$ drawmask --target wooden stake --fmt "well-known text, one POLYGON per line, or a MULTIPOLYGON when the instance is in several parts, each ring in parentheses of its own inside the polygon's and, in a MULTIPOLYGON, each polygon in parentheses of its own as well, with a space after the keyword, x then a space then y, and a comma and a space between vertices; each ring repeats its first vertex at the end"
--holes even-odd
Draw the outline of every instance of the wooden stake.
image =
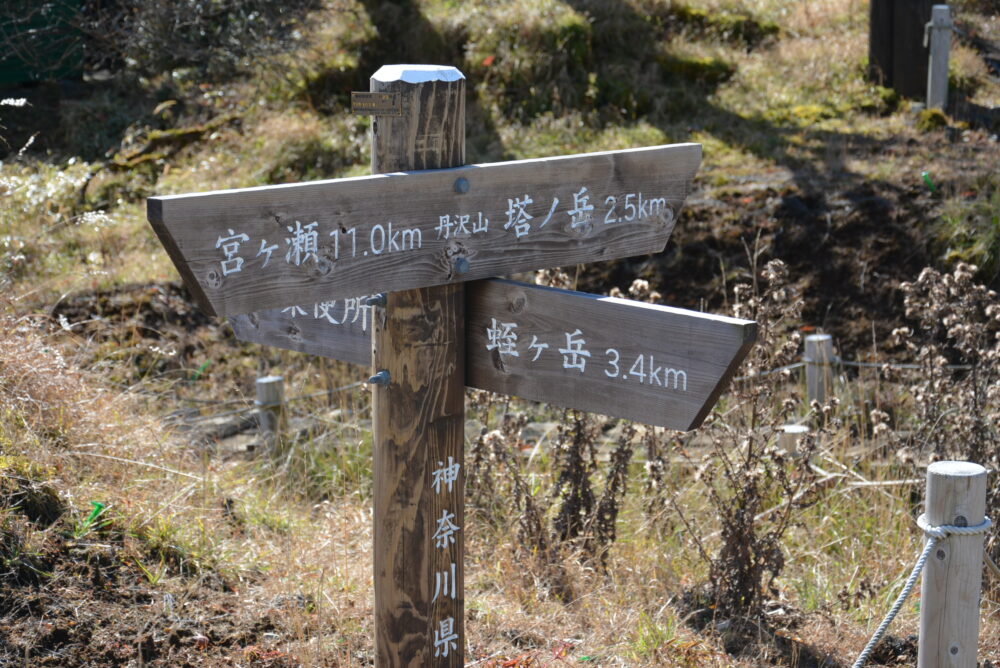
MULTIPOLYGON (((952 535, 941 541, 928 559, 923 572, 918 660, 918 668, 928 668, 944 666, 955 668, 975 668, 977 654, 984 534, 968 536, 952 535)), ((933 463, 928 467, 925 516, 931 526, 953 525, 958 526, 974 526, 982 523, 985 515, 986 484, 987 480, 986 470, 982 465, 966 462, 945 461, 933 463)))
POLYGON ((822 404, 826 401, 827 396, 832 385, 832 371, 833 351, 832 336, 828 334, 808 335, 805 340, 805 352, 807 391, 807 395, 809 403, 815 400, 822 404))
MULTIPOLYGON (((373 387, 374 435, 374 514, 376 666, 463 666, 465 645, 463 580, 464 510, 464 289, 461 283, 388 294, 385 307, 375 310, 372 359, 374 372, 388 372, 388 384, 373 387)), ((402 116, 376 116, 372 122, 372 168, 374 173, 453 167, 464 164, 464 76, 454 67, 401 65, 382 67, 371 79, 371 92, 400 93, 402 116)), ((453 270, 463 274, 463 266, 457 261, 453 270)))
POLYGON ((256 379, 256 403, 258 424, 263 444, 267 450, 273 453, 280 441, 281 428, 284 399, 284 380, 282 376, 270 375, 256 379))

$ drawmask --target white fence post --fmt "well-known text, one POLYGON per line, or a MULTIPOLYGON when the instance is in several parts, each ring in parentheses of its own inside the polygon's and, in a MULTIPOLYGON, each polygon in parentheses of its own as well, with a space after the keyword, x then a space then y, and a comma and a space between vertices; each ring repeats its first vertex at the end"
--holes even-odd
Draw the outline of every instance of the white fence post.
POLYGON ((832 386, 832 375, 833 349, 832 336, 828 334, 816 334, 805 337, 805 350, 804 359, 806 366, 807 397, 810 404, 814 400, 822 404, 826 401, 827 396, 832 386))
MULTIPOLYGON (((953 534, 941 540, 927 560, 923 573, 921 596, 918 668, 934 668, 944 666, 952 668, 975 668, 977 661, 984 534, 966 536, 953 534)), ((971 462, 944 461, 932 463, 928 468, 924 519, 933 527, 948 525, 971 528, 984 522, 987 476, 985 467, 971 462)))
POLYGON ((258 423, 263 443, 265 447, 273 451, 277 443, 281 427, 281 422, 284 406, 284 376, 270 375, 256 379, 256 388, 257 398, 255 402, 257 409, 258 423))
POLYGON ((948 88, 949 53, 951 44, 951 32, 953 26, 949 6, 944 4, 933 5, 931 20, 926 27, 928 33, 930 49, 928 75, 927 100, 927 108, 943 109, 947 106, 948 88))

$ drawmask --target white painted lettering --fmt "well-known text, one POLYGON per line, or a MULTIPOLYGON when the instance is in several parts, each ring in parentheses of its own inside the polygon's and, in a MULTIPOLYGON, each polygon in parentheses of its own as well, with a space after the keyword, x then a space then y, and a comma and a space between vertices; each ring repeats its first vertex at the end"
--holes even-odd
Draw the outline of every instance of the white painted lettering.
POLYGON ((516 237, 520 238, 528 234, 530 230, 530 225, 527 221, 533 218, 526 210, 527 205, 534 203, 529 195, 525 194, 524 199, 508 199, 508 209, 506 212, 508 219, 503 229, 509 229, 514 228, 516 237))
POLYGON ((491 318, 492 324, 487 329, 488 342, 486 346, 486 350, 497 350, 499 354, 517 357, 519 356, 516 346, 517 340, 517 333, 513 331, 518 325, 515 323, 500 323, 495 318, 491 318))
POLYGON ((445 596, 455 600, 457 597, 457 564, 452 562, 449 570, 435 572, 435 591, 431 603, 435 602, 439 596, 445 596))
POLYGON ((439 628, 434 630, 434 636, 435 656, 447 657, 450 650, 457 650, 457 642, 459 635, 454 632, 454 618, 449 617, 439 622, 439 628))
POLYGON ((582 347, 587 343, 582 337, 582 331, 577 329, 572 333, 565 333, 566 339, 566 347, 558 350, 563 356, 563 368, 568 369, 577 369, 582 373, 585 371, 586 361, 592 354, 582 347))
POLYGON ((439 548, 446 548, 451 544, 455 544, 455 534, 461 529, 451 521, 457 517, 448 510, 443 510, 442 515, 437 521, 437 528, 435 532, 432 536, 435 546, 439 548))
POLYGON ((449 493, 453 491, 454 483, 457 481, 460 470, 460 464, 454 461, 454 456, 448 456, 448 462, 447 466, 443 461, 438 461, 438 468, 433 471, 432 487, 436 493, 441 493, 442 487, 446 487, 449 493))
POLYGON ((385 248, 386 238, 386 234, 385 230, 381 224, 377 224, 373 226, 370 235, 370 248, 375 255, 380 255, 385 248), (375 242, 376 232, 378 232, 380 239, 377 248, 375 242))

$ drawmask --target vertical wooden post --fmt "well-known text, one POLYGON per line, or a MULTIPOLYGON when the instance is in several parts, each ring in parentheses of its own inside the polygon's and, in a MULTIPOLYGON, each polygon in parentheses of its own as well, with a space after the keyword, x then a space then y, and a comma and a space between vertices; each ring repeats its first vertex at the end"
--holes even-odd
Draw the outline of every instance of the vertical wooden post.
POLYGON ((778 427, 778 446, 783 449, 792 457, 799 456, 798 444, 800 440, 808 435, 810 430, 807 425, 795 424, 787 424, 778 427))
MULTIPOLYGON (((928 559, 923 572, 918 659, 918 668, 935 668, 943 666, 958 668, 975 668, 977 655, 984 534, 968 536, 952 535, 941 541, 928 559)), ((985 468, 978 464, 966 462, 943 461, 933 463, 928 467, 925 509, 925 518, 931 526, 974 526, 984 522, 987 474, 985 468)))
POLYGON ((895 0, 893 20, 893 87, 900 95, 917 100, 924 98, 926 91, 928 56, 928 49, 924 44, 925 27, 931 16, 931 7, 936 0, 895 0))
POLYGON ((893 57, 892 40, 894 0, 870 0, 869 54, 868 73, 870 79, 879 85, 893 88, 893 57))
MULTIPOLYGON (((374 514, 376 666, 463 666, 465 645, 463 577, 464 515, 464 288, 460 283, 388 294, 385 307, 377 309, 373 329, 373 369, 388 382, 374 387, 374 514)), ((372 123, 372 172, 454 167, 464 164, 465 77, 454 67, 401 65, 383 67, 371 78, 371 91, 400 94, 401 116, 376 116, 372 123)), ((442 271, 462 273, 463 269, 447 265, 451 258, 442 258, 442 271)), ((427 216, 454 215, 448 211, 428 211, 427 216)))
POLYGON ((915 99, 922 99, 926 93, 928 50, 923 43, 925 25, 931 16, 931 7, 936 0, 871 0, 870 10, 869 59, 869 74, 876 83, 894 89, 903 96, 915 99))
POLYGON ((807 396, 810 404, 814 400, 824 404, 832 384, 832 371, 833 351, 832 336, 828 334, 808 335, 805 340, 805 354, 807 390, 807 396))
POLYGON ((256 379, 256 404, 258 424, 264 446, 273 451, 279 440, 283 412, 284 396, 284 378, 276 374, 256 379))
POLYGON ((933 5, 932 10, 932 18, 928 28, 929 32, 930 55, 929 70, 927 85, 927 108, 945 109, 947 105, 948 87, 948 74, 949 54, 951 43, 952 20, 948 5, 933 5))

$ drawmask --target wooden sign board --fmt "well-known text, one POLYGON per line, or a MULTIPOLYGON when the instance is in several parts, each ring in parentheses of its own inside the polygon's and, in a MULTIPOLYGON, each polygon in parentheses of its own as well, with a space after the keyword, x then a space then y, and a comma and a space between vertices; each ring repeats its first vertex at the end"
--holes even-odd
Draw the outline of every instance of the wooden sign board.
MULTIPOLYGON (((627 300, 543 287, 513 281, 494 279, 466 284, 466 386, 682 430, 693 429, 701 424, 756 338, 755 322, 627 300)), ((239 316, 231 319, 238 339, 364 364, 370 364, 370 308, 363 298, 336 301, 321 308, 305 306, 239 316)))
POLYGON ((327 301, 307 306, 295 306, 232 316, 228 319, 238 340, 261 344, 339 360, 363 366, 371 365, 371 340, 373 309, 364 296, 327 301))
POLYGON ((672 145, 511 162, 184 195, 149 198, 148 219, 201 306, 211 314, 230 315, 359 295, 447 284, 543 268, 598 261, 662 251, 702 158, 699 144, 672 145))

